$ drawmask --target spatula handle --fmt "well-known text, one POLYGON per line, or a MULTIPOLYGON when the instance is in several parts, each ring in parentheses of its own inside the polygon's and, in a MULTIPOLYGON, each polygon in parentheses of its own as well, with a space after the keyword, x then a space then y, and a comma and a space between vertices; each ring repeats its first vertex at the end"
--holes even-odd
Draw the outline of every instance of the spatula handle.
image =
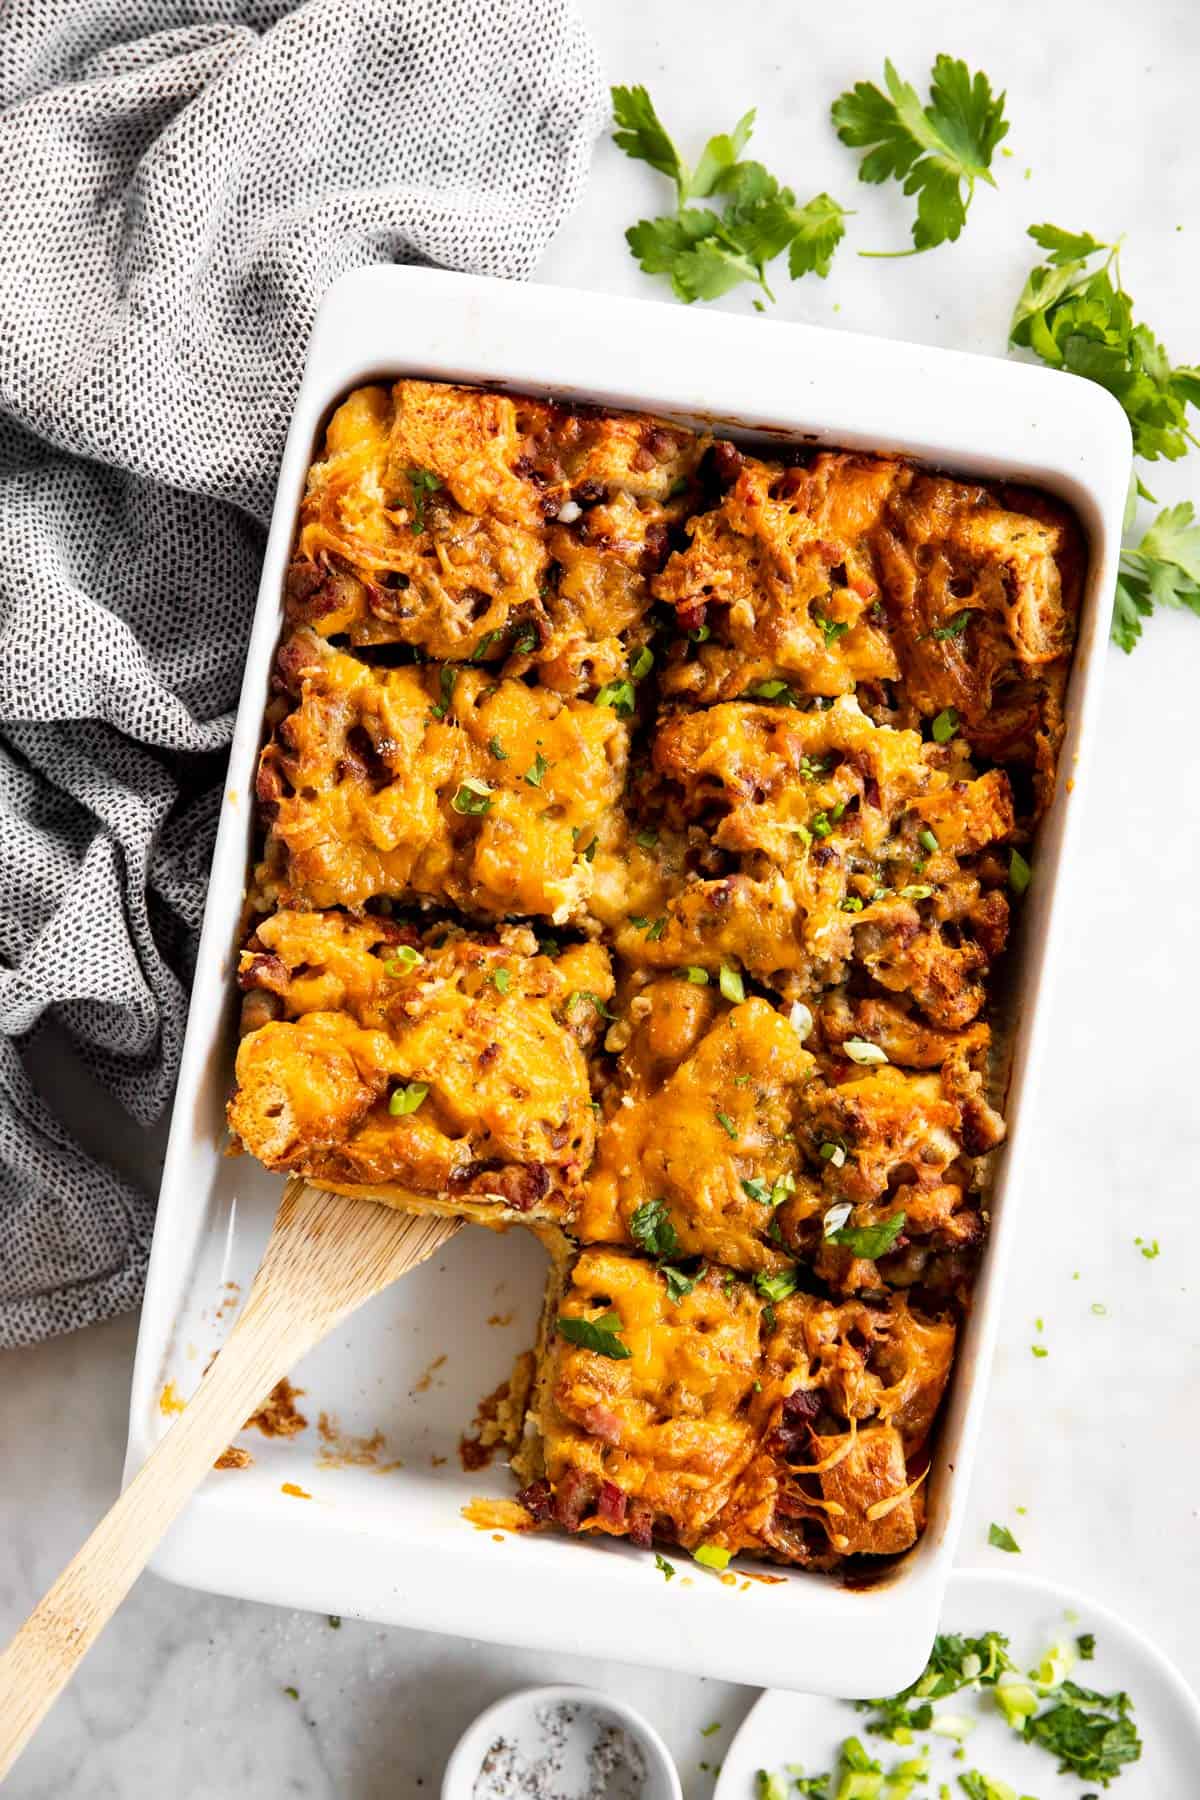
POLYGON ((271 1390, 282 1371, 278 1342, 284 1321, 278 1313, 271 1320, 247 1320, 234 1331, 188 1405, 0 1656, 0 1780, 4 1777, 218 1455, 271 1390))

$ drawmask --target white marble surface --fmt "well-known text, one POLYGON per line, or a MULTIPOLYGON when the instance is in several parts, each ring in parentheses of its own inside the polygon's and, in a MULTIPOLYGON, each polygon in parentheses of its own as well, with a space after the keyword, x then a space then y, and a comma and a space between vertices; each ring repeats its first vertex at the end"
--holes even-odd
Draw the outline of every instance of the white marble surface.
MULTIPOLYGON (((1200 1686, 1195 1624, 1200 1566, 1200 1438, 1193 1427, 1200 1374, 1197 1284, 1189 1269, 1200 1123, 1195 1070, 1200 977, 1193 948, 1200 866, 1194 725, 1200 621, 1157 619, 1131 661, 1111 652, 1100 755, 1084 804, 1086 838, 1072 888, 1080 922, 1061 961, 1037 1175, 1025 1200, 1004 1331, 961 1561, 996 1565, 985 1539, 992 1518, 1015 1529, 1026 1566, 1088 1591, 1145 1627, 1200 1686), (1158 1260, 1143 1260, 1135 1237, 1160 1240, 1158 1260)), ((1106 0, 1016 0, 955 15, 927 0, 900 9, 854 0, 819 13, 777 0, 737 10, 710 0, 613 0, 591 11, 611 80, 645 81, 685 146, 757 104, 756 152, 804 197, 824 187, 858 209, 857 242, 875 249, 904 243, 908 210, 897 189, 865 190, 827 124, 828 102, 856 77, 876 77, 886 53, 913 79, 945 48, 1008 85, 1012 157, 999 161, 999 192, 981 191, 961 243, 925 258, 880 265, 842 251, 829 282, 779 283, 781 316, 1001 353, 1009 308, 1029 258, 1023 227, 1042 218, 1107 236, 1126 230, 1125 279, 1178 361, 1200 361, 1195 293, 1200 272, 1200 135, 1191 129, 1200 14, 1189 0, 1145 0, 1134 16, 1106 0)), ((14 1800, 378 1799, 436 1794, 451 1741, 482 1704, 520 1682, 566 1678, 603 1684, 641 1705, 669 1738, 692 1800, 712 1791, 699 1762, 714 1761, 753 1696, 743 1689, 358 1625, 193 1595, 144 1578, 7 1785, 14 1800)), ((119 1480, 135 1322, 128 1318, 67 1341, 0 1357, 0 1640, 15 1626, 112 1497, 119 1480)), ((590 194, 545 261, 544 279, 622 293, 656 294, 626 255, 623 226, 664 202, 665 188, 606 144, 599 148, 590 194)), ((1200 497, 1200 452, 1183 468, 1155 470, 1150 484, 1163 499, 1200 497)), ((128 1124, 94 1111, 90 1135, 129 1147, 128 1124)))

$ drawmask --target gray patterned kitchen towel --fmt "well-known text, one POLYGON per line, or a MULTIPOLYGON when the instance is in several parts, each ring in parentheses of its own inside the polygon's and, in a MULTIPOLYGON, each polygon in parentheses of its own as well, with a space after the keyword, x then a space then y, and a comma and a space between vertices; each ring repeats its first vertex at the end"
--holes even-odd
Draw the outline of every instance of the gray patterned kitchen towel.
POLYGON ((111 1101, 111 1134, 155 1120, 170 1097, 186 1014, 188 965, 202 906, 218 791, 276 469, 316 303, 333 277, 363 263, 412 261, 523 278, 580 192, 606 104, 595 53, 570 0, 6 0, 0 33, 0 1345, 28 1343, 134 1305, 144 1271, 153 1201, 74 1143, 57 1116, 46 1039, 64 1029, 111 1101))

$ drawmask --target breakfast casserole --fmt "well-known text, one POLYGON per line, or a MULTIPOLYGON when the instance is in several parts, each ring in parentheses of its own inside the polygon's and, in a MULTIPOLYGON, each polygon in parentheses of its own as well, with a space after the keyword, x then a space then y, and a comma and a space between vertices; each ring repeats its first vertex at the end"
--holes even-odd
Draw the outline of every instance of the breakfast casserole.
POLYGON ((681 1547, 716 1569, 739 1553, 821 1571, 908 1550, 922 1531, 932 1439, 986 1231, 990 1156, 1004 1136, 997 971, 1030 874, 1030 844, 1054 790, 1086 552, 1072 514, 1034 490, 955 479, 896 457, 774 444, 745 451, 713 431, 553 400, 405 379, 358 388, 333 412, 302 501, 257 782, 259 837, 239 968, 243 1026, 228 1119, 235 1147, 333 1190, 537 1232, 551 1260, 540 1340, 508 1433, 527 1526, 681 1547))

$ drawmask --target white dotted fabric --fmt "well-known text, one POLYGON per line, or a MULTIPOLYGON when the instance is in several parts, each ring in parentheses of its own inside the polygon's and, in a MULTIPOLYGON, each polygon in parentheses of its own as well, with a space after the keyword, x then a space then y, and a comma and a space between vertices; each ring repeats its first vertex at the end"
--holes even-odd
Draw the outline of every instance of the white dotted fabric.
POLYGON ((497 276, 526 277, 581 188, 607 105, 594 50, 569 0, 316 0, 298 6, 223 0, 6 0, 0 34, 0 1346, 30 1342, 135 1304, 144 1270, 153 1203, 73 1145, 24 1067, 35 1034, 63 1025, 106 1090, 142 1126, 162 1113, 176 1072, 220 782, 280 450, 316 305, 329 281, 355 265, 419 260, 497 276))

